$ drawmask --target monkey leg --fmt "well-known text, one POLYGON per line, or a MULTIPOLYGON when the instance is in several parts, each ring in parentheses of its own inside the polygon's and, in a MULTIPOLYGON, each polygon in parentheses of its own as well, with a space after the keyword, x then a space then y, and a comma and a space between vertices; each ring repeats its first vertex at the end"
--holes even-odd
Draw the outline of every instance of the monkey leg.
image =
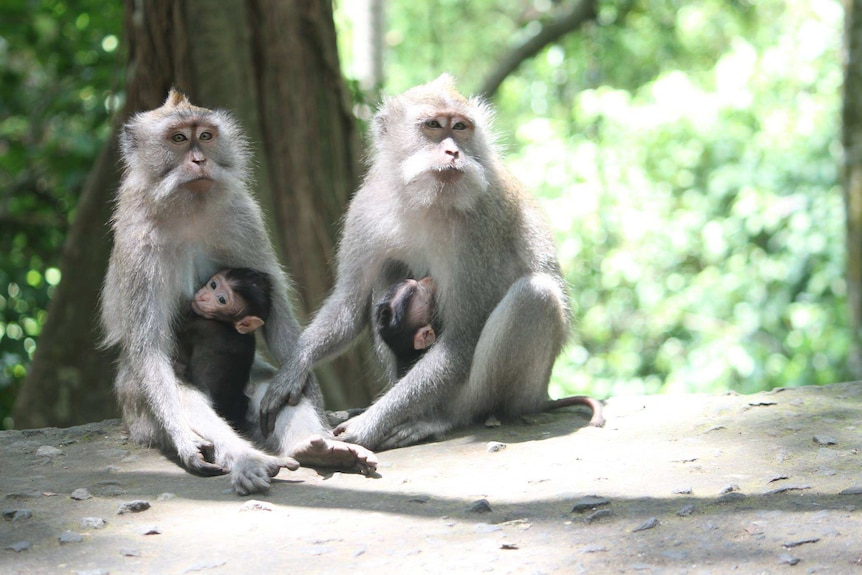
POLYGON ((239 496, 267 490, 270 485, 270 478, 276 475, 283 466, 292 469, 298 468, 298 463, 290 458, 269 455, 255 448, 251 443, 239 436, 233 428, 215 412, 205 394, 196 389, 184 385, 180 387, 182 407, 194 432, 211 443, 213 452, 213 463, 230 473, 232 488, 239 496))
POLYGON ((516 281, 490 315, 481 333, 474 355, 469 378, 465 386, 459 391, 458 398, 450 404, 453 419, 460 425, 494 414, 505 418, 543 410, 548 399, 547 388, 553 364, 564 343, 568 328, 565 295, 557 279, 548 274, 532 274, 516 281))
MULTIPOLYGON (((374 474, 377 466, 377 459, 374 453, 361 446, 334 439, 313 399, 303 397, 297 405, 283 407, 276 419, 273 433, 264 439, 258 434, 258 438, 268 450, 294 459, 303 465, 335 468, 347 470, 355 470, 366 475, 374 474)), ((254 419, 259 412, 258 405, 265 395, 267 383, 255 385, 250 398, 249 414, 253 429, 259 429, 254 419)))

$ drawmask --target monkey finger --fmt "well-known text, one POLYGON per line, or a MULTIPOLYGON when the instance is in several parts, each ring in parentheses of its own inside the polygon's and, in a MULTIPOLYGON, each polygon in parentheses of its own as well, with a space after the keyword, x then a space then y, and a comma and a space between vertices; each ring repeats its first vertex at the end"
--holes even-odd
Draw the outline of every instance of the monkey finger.
POLYGON ((206 462, 210 463, 214 463, 215 459, 215 449, 214 444, 208 441, 201 441, 197 446, 201 458, 206 462))
POLYGON ((298 461, 290 457, 280 458, 280 460, 277 467, 273 470, 270 470, 270 476, 272 477, 276 476, 279 472, 281 468, 285 468, 289 470, 294 471, 300 467, 300 465, 298 461))
POLYGON ((264 409, 261 409, 259 417, 260 425, 260 431, 264 437, 269 437, 272 433, 274 429, 275 423, 275 414, 271 415, 269 411, 264 409))
POLYGON ((205 461, 199 456, 198 457, 194 457, 185 462, 188 469, 194 473, 204 476, 214 476, 226 474, 228 472, 224 467, 205 461))
POLYGON ((287 404, 290 406, 295 406, 299 403, 302 396, 302 390, 300 389, 298 390, 292 390, 287 397, 287 404))

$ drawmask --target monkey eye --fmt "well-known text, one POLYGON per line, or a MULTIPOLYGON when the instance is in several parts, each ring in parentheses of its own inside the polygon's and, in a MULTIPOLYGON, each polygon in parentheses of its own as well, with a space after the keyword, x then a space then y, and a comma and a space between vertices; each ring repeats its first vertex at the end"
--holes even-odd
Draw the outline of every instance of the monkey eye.
POLYGON ((437 129, 442 127, 440 123, 436 120, 433 119, 425 121, 425 127, 437 129))
POLYGON ((200 133, 199 138, 201 140, 207 141, 212 139, 214 137, 213 136, 212 132, 206 131, 200 133))
POLYGON ((225 305, 227 302, 226 298, 224 296, 220 295, 217 299, 218 301, 221 305, 225 305))
POLYGON ((216 289, 217 285, 217 283, 214 279, 213 281, 211 281, 209 285, 211 289, 216 289))
POLYGON ((455 130, 464 130, 468 127, 466 123, 462 122, 459 121, 454 124, 452 128, 455 130))
POLYGON ((187 138, 184 134, 180 133, 177 133, 172 136, 171 135, 171 140, 175 143, 180 143, 184 142, 188 139, 187 138))

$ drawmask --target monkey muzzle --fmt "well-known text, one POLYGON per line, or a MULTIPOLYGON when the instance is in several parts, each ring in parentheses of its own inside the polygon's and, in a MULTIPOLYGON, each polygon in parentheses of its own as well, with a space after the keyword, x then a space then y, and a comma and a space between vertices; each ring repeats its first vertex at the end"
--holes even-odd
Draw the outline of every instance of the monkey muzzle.
POLYGON ((200 194, 204 194, 210 191, 216 181, 208 177, 204 176, 189 181, 184 184, 184 187, 194 193, 200 194))

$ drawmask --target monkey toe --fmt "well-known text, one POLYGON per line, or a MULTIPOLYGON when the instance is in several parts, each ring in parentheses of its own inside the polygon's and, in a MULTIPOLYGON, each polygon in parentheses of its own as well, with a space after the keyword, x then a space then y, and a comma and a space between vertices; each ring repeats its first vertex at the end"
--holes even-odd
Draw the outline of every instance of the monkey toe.
POLYGON ((300 466, 299 462, 294 459, 289 457, 281 458, 268 466, 268 473, 270 477, 275 477, 280 471, 283 468, 293 471, 297 470, 300 466))

